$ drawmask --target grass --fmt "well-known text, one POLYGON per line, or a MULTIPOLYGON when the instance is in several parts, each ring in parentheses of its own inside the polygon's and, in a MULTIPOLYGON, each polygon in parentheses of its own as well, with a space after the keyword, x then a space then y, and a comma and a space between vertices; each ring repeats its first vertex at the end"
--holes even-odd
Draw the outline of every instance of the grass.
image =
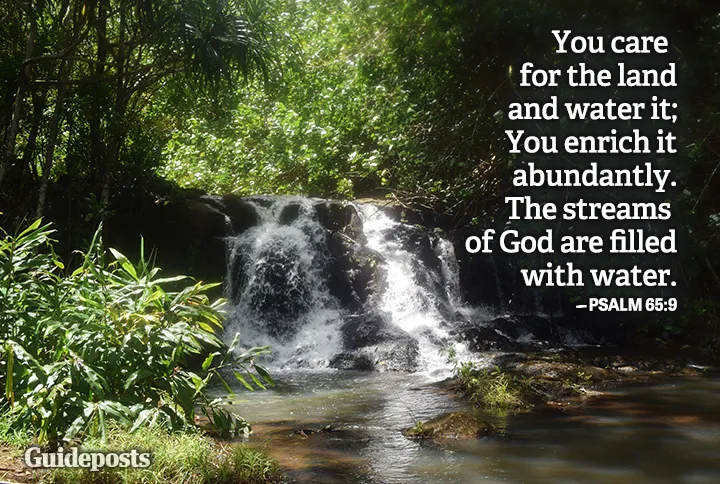
POLYGON ((533 404, 530 402, 531 390, 527 381, 521 377, 510 375, 496 368, 492 370, 479 370, 471 363, 465 363, 456 368, 455 372, 463 391, 473 403, 486 409, 502 411, 513 410, 520 410, 532 408, 533 404))
MULTIPOLYGON (((146 469, 105 469, 95 473, 85 469, 52 469, 39 473, 41 484, 162 484, 171 483, 194 484, 256 484, 281 482, 282 474, 278 465, 261 451, 241 445, 224 445, 199 431, 169 432, 160 428, 142 428, 131 434, 117 426, 113 426, 108 434, 107 443, 103 444, 99 438, 88 438, 82 446, 84 451, 128 451, 132 449, 152 452, 152 465, 146 469)), ((7 420, 0 418, 0 444, 20 452, 34 441, 31 435, 11 429, 7 420)))
POLYGON ((278 465, 261 452, 241 445, 223 446, 199 431, 172 433, 159 429, 145 428, 132 433, 126 432, 118 429, 109 433, 108 442, 103 445, 99 439, 88 439, 82 447, 87 450, 102 451, 139 449, 152 451, 152 465, 146 469, 109 469, 93 473, 87 470, 75 469, 54 469, 48 473, 42 482, 57 484, 158 484, 163 483, 208 484, 243 483, 250 484, 279 482, 282 476, 278 465))
POLYGON ((33 438, 30 432, 16 429, 12 427, 11 422, 5 415, 4 413, 0 412, 0 446, 4 446, 19 451, 27 447, 33 442, 33 438))

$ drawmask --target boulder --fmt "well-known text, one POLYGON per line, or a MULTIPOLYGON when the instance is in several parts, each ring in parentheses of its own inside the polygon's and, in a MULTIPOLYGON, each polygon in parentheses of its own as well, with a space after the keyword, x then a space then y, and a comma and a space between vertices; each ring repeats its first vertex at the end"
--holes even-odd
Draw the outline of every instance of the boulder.
POLYGON ((440 268, 440 261, 434 249, 435 239, 430 237, 436 237, 422 227, 406 225, 397 225, 383 233, 385 240, 397 242, 405 250, 417 256, 417 260, 423 263, 425 267, 433 271, 438 271, 440 268))
POLYGON ((315 205, 316 214, 321 225, 327 230, 333 233, 340 232, 355 241, 361 243, 365 242, 362 222, 354 207, 349 204, 337 201, 322 201, 315 205))
POLYGON ((412 337, 407 333, 389 322, 389 316, 379 311, 375 311, 362 314, 347 317, 341 328, 341 332, 343 340, 343 348, 346 350, 352 350, 387 342, 404 340, 412 337))
POLYGON ((327 267, 328 286, 332 295, 338 299, 342 306, 352 311, 361 311, 372 296, 380 291, 384 280, 381 262, 383 257, 367 247, 361 219, 352 205, 335 202, 321 202, 315 205, 318 220, 327 232, 327 247, 331 260, 327 267))
POLYGON ((490 325, 475 324, 471 323, 461 326, 453 332, 466 342, 470 350, 475 352, 494 351, 522 351, 522 345, 507 336, 499 332, 490 325))
MULTIPOLYGON (((499 317, 488 320, 470 318, 466 317, 462 318, 454 333, 467 342, 469 347, 473 351, 531 351, 562 347, 569 339, 568 330, 549 319, 533 315, 514 315, 499 317)), ((573 334, 574 339, 586 338, 588 342, 593 342, 590 334, 583 336, 574 329, 573 334)))
POLYGON ((440 416, 425 422, 418 422, 414 427, 403 430, 402 434, 409 438, 418 439, 429 439, 434 441, 451 440, 459 440, 476 439, 495 432, 496 428, 490 423, 481 420, 471 413, 465 412, 452 412, 440 416))
POLYGON ((222 211, 229 219, 233 235, 237 235, 252 227, 257 226, 260 222, 260 216, 254 206, 246 200, 240 197, 233 195, 226 195, 221 198, 223 207, 222 211))
POLYGON ((341 328, 344 351, 333 358, 330 363, 331 367, 342 369, 387 371, 417 371, 419 367, 419 346, 417 340, 401 329, 389 323, 388 316, 378 312, 370 312, 364 314, 348 317, 341 328))
POLYGON ((419 346, 417 341, 411 338, 401 340, 391 341, 339 353, 331 358, 329 366, 336 369, 366 371, 393 372, 415 372, 421 369, 419 358, 419 346))
POLYGON ((299 218, 301 205, 298 203, 289 203, 283 207, 278 217, 279 223, 283 225, 290 225, 299 218))
POLYGON ((368 355, 351 352, 344 352, 336 355, 332 358, 329 364, 330 367, 342 370, 371 371, 375 370, 375 365, 368 355))

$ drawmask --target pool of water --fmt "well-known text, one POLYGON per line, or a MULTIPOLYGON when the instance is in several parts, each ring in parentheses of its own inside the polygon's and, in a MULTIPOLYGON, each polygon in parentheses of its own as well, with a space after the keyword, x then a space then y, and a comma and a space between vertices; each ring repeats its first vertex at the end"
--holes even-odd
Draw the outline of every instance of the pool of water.
POLYGON ((402 429, 449 411, 471 410, 466 403, 439 389, 428 375, 329 371, 275 373, 277 386, 265 392, 243 393, 233 408, 253 425, 252 445, 265 446, 284 467, 291 481, 319 483, 472 483, 555 484, 585 483, 592 484, 720 484, 720 378, 686 378, 660 379, 653 384, 623 388, 604 394, 580 406, 562 409, 541 409, 530 413, 510 415, 480 415, 500 428, 497 434, 475 440, 439 445, 406 439, 401 433, 402 429), (317 430, 332 423, 332 431, 303 436, 298 430, 317 430))

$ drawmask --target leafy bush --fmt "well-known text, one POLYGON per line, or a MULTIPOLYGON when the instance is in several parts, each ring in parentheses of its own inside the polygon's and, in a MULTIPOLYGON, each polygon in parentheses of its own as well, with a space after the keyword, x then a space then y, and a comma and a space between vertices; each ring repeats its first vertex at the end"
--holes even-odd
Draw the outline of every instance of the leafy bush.
POLYGON ((160 270, 146 260, 142 246, 140 260, 135 265, 118 251, 109 248, 114 260, 107 264, 99 228, 77 269, 67 273, 53 250, 52 229, 38 220, 18 235, 11 236, 4 232, 0 247, 0 364, 5 370, 0 377, 5 396, 0 398, 0 408, 8 407, 14 427, 32 430, 40 442, 96 435, 106 441, 108 420, 115 420, 133 430, 158 423, 174 430, 193 425, 198 412, 203 413, 221 434, 233 434, 247 430, 246 421, 222 408, 227 398, 209 399, 204 392, 217 379, 229 390, 219 371, 232 369, 240 382, 252 389, 244 375, 256 386, 264 388, 262 381, 272 384, 272 379, 264 368, 254 362, 255 357, 266 352, 268 348, 254 348, 235 356, 238 336, 226 351, 215 333, 222 328, 220 308, 224 301, 210 302, 204 292, 217 285, 198 282, 178 291, 168 289, 190 279, 184 276, 159 278, 160 270), (188 370, 188 360, 210 352, 199 372, 188 370))

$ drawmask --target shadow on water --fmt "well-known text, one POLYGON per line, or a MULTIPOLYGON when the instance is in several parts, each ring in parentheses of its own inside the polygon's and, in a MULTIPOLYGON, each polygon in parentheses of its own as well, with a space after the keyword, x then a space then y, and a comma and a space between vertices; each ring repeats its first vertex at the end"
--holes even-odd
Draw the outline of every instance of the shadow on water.
POLYGON ((690 378, 663 380, 651 385, 630 387, 604 394, 580 406, 563 409, 540 409, 531 413, 503 416, 481 415, 502 429, 499 434, 476 440, 439 445, 408 440, 400 433, 402 429, 449 411, 469 410, 465 403, 429 384, 427 375, 317 371, 278 374, 278 387, 268 392, 256 392, 237 404, 235 409, 253 424, 252 445, 266 446, 285 468, 290 478, 298 482, 411 483, 549 483, 717 484, 720 480, 720 379, 690 378), (332 430, 318 432, 332 423, 332 430))

